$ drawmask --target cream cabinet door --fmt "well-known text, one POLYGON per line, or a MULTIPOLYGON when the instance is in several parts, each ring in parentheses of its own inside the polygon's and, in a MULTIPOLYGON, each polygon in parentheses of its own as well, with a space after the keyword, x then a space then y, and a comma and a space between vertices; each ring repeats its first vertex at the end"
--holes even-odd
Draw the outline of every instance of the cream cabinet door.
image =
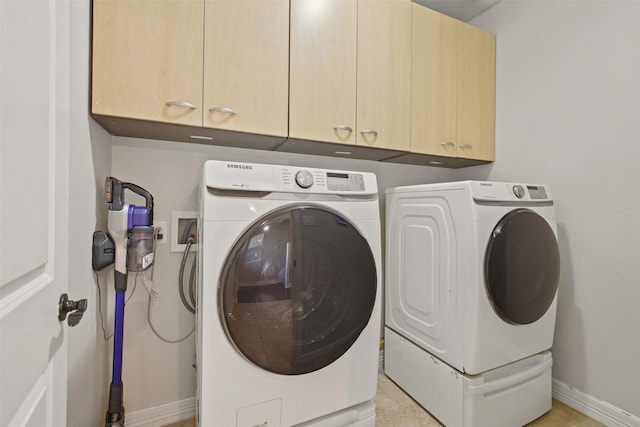
POLYGON ((495 35, 467 24, 459 26, 458 41, 457 118, 457 133, 458 157, 493 161, 495 157, 495 76, 496 46, 495 35))
POLYGON ((92 112, 96 114, 198 126, 202 125, 203 27, 204 0, 93 0, 92 112))
POLYGON ((417 153, 491 161, 494 159, 495 119, 495 38, 492 34, 414 3, 412 27, 412 58, 411 151, 417 153))
POLYGON ((357 20, 358 4, 356 0, 291 0, 289 126, 289 138, 355 144, 356 139, 356 64, 357 20))
POLYGON ((410 0, 360 0, 358 4, 357 87, 357 145, 409 151, 410 147, 411 67, 411 12, 412 4, 410 0))
POLYGON ((458 22, 452 18, 413 3, 412 28, 412 57, 411 152, 452 157, 457 157, 457 118, 456 114, 457 66, 457 52, 458 22))
POLYGON ((288 131, 289 7, 289 0, 244 0, 240 1, 218 0, 205 0, 204 79, 203 91, 204 95, 203 126, 208 127, 286 137, 288 131))

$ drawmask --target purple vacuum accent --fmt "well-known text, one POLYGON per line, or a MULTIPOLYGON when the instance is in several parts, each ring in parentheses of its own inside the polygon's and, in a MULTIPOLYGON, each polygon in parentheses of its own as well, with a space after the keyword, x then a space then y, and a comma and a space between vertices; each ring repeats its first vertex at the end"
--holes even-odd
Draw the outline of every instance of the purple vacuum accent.
POLYGON ((113 362, 112 385, 118 385, 122 383, 122 360, 124 319, 125 293, 123 292, 116 292, 115 310, 114 329, 114 343, 113 362))
POLYGON ((133 205, 129 205, 128 216, 128 230, 132 229, 136 226, 146 226, 150 225, 148 218, 148 211, 146 207, 142 207, 133 205))

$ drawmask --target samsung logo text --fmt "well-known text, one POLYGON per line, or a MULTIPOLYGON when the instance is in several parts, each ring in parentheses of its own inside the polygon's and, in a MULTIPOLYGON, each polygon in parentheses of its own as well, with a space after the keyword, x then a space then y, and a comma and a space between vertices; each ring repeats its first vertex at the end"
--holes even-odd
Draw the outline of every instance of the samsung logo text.
POLYGON ((250 165, 238 164, 227 163, 227 168, 240 169, 251 170, 252 168, 252 166, 250 165))

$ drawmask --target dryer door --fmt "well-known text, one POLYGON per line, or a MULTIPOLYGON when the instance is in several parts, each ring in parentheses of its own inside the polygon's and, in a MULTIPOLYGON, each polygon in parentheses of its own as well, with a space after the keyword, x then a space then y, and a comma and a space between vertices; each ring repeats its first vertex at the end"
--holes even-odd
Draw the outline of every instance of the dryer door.
POLYGON ((253 364, 272 372, 291 375, 312 372, 330 364, 347 351, 356 340, 369 321, 375 302, 377 285, 375 260, 367 241, 345 218, 327 209, 314 206, 294 206, 274 212, 259 220, 239 238, 227 257, 222 271, 219 292, 219 312, 228 337, 240 353, 253 364))
POLYGON ((554 300, 558 285, 560 266, 558 245, 554 232, 546 220, 536 213, 528 209, 515 209, 503 217, 494 229, 490 237, 485 256, 484 273, 486 291, 496 313, 505 321, 515 324, 529 324, 535 322, 544 315, 554 300))

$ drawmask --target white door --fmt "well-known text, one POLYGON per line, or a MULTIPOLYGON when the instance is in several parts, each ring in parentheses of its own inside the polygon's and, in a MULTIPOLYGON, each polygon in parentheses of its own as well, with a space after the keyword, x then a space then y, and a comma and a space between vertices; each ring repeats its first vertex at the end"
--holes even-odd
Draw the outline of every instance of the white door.
POLYGON ((69 2, 55 0, 0 0, 0 427, 66 427, 67 324, 57 319, 59 296, 67 290, 68 246, 68 214, 69 54, 69 2))

